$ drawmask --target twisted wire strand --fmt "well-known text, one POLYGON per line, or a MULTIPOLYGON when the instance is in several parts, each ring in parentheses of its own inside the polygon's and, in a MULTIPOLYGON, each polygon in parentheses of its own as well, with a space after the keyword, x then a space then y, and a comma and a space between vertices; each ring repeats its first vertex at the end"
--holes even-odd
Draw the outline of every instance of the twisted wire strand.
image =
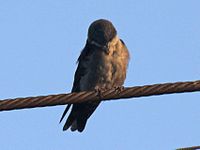
POLYGON ((196 150, 200 149, 200 146, 193 146, 191 147, 179 148, 175 150, 196 150))
POLYGON ((98 96, 97 92, 93 91, 86 92, 72 93, 64 94, 52 95, 44 96, 30 97, 22 98, 10 99, 0 100, 0 111, 4 111, 20 109, 28 108, 43 107, 60 105, 76 103, 80 103, 88 101, 106 100, 110 100, 125 99, 136 97, 148 96, 177 93, 190 92, 200 91, 200 80, 195 81, 181 82, 159 84, 149 85, 142 86, 128 87, 121 90, 116 90, 116 88, 115 88, 101 92, 100 97, 98 96))

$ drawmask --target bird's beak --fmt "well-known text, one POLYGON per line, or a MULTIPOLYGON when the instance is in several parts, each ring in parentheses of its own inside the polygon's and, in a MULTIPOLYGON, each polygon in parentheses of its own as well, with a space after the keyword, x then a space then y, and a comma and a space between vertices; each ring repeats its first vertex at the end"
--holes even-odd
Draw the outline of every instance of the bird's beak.
POLYGON ((105 44, 107 45, 103 46, 103 49, 106 54, 109 54, 109 44, 105 44))

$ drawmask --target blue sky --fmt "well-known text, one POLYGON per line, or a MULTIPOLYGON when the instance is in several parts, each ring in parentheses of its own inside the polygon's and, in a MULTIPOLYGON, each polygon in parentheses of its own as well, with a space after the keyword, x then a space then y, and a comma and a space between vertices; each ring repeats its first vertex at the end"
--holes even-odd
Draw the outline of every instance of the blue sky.
MULTIPOLYGON (((70 92, 72 85, 74 72, 76 68, 76 61, 85 43, 89 24, 95 20, 101 18, 105 18, 111 20, 118 30, 119 37, 123 39, 129 49, 131 57, 125 86, 130 86, 169 82, 193 80, 198 80, 200 75, 200 21, 199 17, 200 13, 200 1, 196 0, 170 0, 166 1, 152 0, 122 0, 124 1, 112 0, 108 1, 104 0, 99 1, 91 0, 84 1, 72 0, 67 1, 63 0, 59 0, 55 1, 51 0, 17 0, 1 0, 0 5, 0 67, 1 71, 0 78, 0 99, 53 94, 66 93, 70 92)), ((76 150, 83 149, 92 149, 99 150, 108 149, 167 150, 188 146, 196 145, 200 145, 200 132, 199 128, 200 124, 199 98, 200 94, 197 92, 193 93, 178 94, 148 97, 117 101, 103 102, 93 115, 89 120, 83 133, 62 132, 62 124, 59 124, 59 120, 63 111, 66 106, 61 106, 21 110, 6 112, 0 112, 0 141, 1 149, 10 150, 36 150, 72 149, 76 150)))

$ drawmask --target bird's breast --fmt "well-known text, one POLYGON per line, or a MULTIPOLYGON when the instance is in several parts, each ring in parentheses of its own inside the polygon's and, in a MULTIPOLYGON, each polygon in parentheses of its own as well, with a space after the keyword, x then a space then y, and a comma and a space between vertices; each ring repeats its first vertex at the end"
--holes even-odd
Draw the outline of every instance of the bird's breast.
POLYGON ((85 66, 87 69, 86 73, 82 78, 80 82, 81 86, 81 90, 92 90, 95 88, 111 88, 114 86, 121 86, 123 83, 125 79, 126 75, 127 61, 128 57, 127 53, 122 44, 123 43, 119 43, 114 46, 109 47, 109 52, 108 54, 103 51, 99 50, 95 51, 88 59, 87 57, 87 62, 85 62, 85 66))

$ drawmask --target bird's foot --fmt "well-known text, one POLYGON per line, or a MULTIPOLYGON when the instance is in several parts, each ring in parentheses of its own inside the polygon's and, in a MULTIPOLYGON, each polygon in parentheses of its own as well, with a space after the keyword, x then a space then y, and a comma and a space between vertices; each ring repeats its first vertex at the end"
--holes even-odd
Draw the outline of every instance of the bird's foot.
POLYGON ((118 86, 114 87, 114 88, 117 94, 121 93, 125 88, 123 87, 125 86, 118 86))
POLYGON ((101 88, 97 87, 95 87, 95 91, 97 96, 101 99, 102 99, 103 95, 101 94, 107 90, 106 88, 102 88, 101 86, 101 88))

